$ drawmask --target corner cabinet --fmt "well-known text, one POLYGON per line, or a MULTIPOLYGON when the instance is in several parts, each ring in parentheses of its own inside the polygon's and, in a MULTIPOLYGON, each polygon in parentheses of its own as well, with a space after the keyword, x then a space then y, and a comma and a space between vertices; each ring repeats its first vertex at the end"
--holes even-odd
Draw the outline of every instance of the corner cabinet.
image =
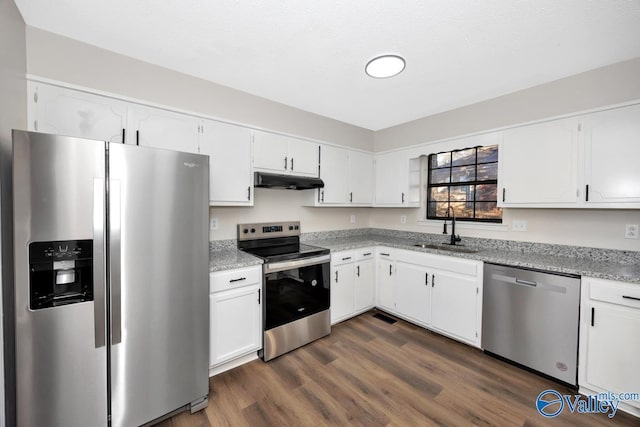
MULTIPOLYGON (((607 280, 583 277, 581 285, 581 314, 580 327, 579 372, 578 381, 581 393, 590 394, 606 392, 621 393, 637 392, 640 385, 640 372, 637 368, 640 351, 640 284, 625 283, 607 280)), ((621 403, 627 411, 640 417, 640 400, 628 400, 621 403)))
POLYGON ((210 372, 217 373, 232 367, 234 361, 249 358, 257 358, 257 351, 262 348, 262 266, 255 266, 242 269, 237 269, 210 273, 210 372))
POLYGON ((374 250, 370 248, 331 253, 331 323, 334 324, 355 316, 374 307, 375 284, 374 273, 375 266, 374 250))
POLYGON ((379 207, 419 207, 420 203, 420 159, 410 159, 405 151, 397 151, 375 155, 374 162, 374 172, 375 176, 374 185, 375 191, 374 206, 379 207))
POLYGON ((479 347, 481 342, 482 290, 483 262, 453 257, 405 250, 392 250, 382 247, 378 253, 378 307, 407 320, 471 345, 479 347))
POLYGON ((298 176, 319 177, 319 144, 304 140, 274 133, 259 131, 253 131, 253 169, 265 172, 298 176))

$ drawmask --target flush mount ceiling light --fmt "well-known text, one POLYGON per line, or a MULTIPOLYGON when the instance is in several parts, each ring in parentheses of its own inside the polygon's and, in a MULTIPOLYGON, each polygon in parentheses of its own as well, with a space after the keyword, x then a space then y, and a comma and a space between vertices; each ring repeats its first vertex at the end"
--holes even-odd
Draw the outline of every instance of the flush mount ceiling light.
POLYGON ((387 78, 395 76, 404 70, 405 66, 405 59, 397 55, 390 55, 382 55, 372 59, 368 62, 365 68, 367 75, 374 78, 387 78))

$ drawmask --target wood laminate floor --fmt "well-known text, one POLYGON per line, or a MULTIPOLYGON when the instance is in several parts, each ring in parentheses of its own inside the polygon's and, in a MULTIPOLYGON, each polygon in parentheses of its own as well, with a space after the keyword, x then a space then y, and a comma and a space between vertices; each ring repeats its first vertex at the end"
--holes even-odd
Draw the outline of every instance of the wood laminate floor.
POLYGON ((618 411, 612 420, 603 414, 571 414, 567 408, 556 418, 548 419, 540 415, 535 408, 536 397, 544 390, 553 389, 563 394, 574 394, 571 390, 554 382, 486 355, 482 351, 454 341, 400 320, 391 325, 373 317, 372 311, 334 326, 331 335, 266 363, 258 360, 210 378, 209 407, 193 415, 182 413, 159 424, 163 427, 210 426, 404 426, 426 426, 433 425, 456 426, 476 425, 481 426, 614 426, 640 426, 640 419, 618 411))

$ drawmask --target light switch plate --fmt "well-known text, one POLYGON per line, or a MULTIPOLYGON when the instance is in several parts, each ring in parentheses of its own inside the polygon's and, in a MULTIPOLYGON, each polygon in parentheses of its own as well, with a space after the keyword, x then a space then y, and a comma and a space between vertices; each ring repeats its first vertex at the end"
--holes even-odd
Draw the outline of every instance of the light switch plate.
POLYGON ((639 225, 637 224, 626 224, 625 229, 625 238, 628 239, 638 239, 639 237, 639 225))
POLYGON ((350 223, 352 223, 352 224, 356 223, 356 215, 351 215, 350 218, 350 223))
POLYGON ((522 232, 527 231, 527 221, 525 220, 516 220, 512 221, 512 230, 515 231, 522 232))

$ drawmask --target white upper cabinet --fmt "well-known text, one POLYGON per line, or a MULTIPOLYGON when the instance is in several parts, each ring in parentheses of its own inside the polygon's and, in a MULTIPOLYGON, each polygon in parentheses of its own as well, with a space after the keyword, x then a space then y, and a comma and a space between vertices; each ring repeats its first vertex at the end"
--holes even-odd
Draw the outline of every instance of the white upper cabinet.
POLYGON ((128 104, 115 99, 51 85, 28 81, 28 108, 29 118, 28 129, 33 131, 93 139, 112 142, 123 142, 126 132, 128 113, 128 104))
POLYGON ((350 204, 367 206, 372 204, 373 200, 373 155, 368 153, 353 151, 348 151, 348 180, 350 187, 350 195, 349 193, 350 204))
POLYGON ((319 144, 282 135, 259 131, 253 131, 253 165, 254 169, 266 172, 299 176, 318 177, 319 173, 319 144))
POLYGON ((253 176, 251 168, 251 132, 249 128, 208 120, 203 120, 200 139, 200 154, 210 155, 209 172, 209 191, 210 205, 225 206, 253 206, 253 176))
POLYGON ((195 117, 166 110, 138 105, 134 105, 132 109, 133 132, 127 136, 127 140, 137 145, 193 153, 198 153, 201 119, 195 117))
POLYGON ((618 204, 622 207, 632 203, 636 208, 640 203, 640 104, 627 107, 614 109, 591 114, 586 117, 585 148, 585 182, 584 199, 589 205, 594 204, 596 208, 603 203, 618 204))
POLYGON ((320 169, 320 176, 324 183, 324 188, 319 189, 320 198, 320 203, 331 204, 345 204, 349 203, 349 183, 348 179, 349 161, 349 154, 346 149, 325 145, 321 146, 320 169))
POLYGON ((419 207, 419 163, 419 159, 410 159, 407 152, 403 151, 397 151, 376 155, 375 159, 375 198, 374 205, 382 207, 419 207), (417 174, 418 180, 415 179, 417 174))
POLYGON ((577 178, 578 162, 579 120, 571 118, 541 123, 505 130, 503 134, 503 143, 499 150, 501 172, 501 180, 499 184, 498 205, 505 207, 520 206, 525 207, 529 205, 558 207, 575 205, 578 198, 577 192, 578 188, 577 178))

